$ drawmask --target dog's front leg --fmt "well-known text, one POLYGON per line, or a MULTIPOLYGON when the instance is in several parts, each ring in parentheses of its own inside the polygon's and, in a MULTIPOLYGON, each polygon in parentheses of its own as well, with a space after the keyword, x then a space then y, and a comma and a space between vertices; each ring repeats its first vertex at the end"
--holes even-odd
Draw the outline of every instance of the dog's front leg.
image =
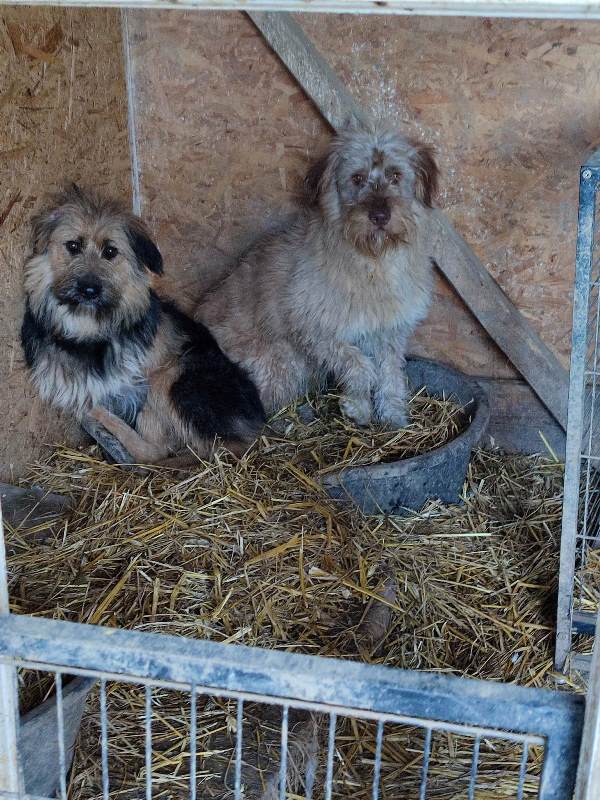
POLYGON ((319 346, 318 356, 327 370, 332 372, 343 392, 340 398, 340 407, 344 415, 360 425, 368 425, 371 420, 373 412, 372 403, 372 393, 376 377, 375 364, 355 346, 344 343, 323 341, 319 346))
POLYGON ((398 429, 406 427, 408 423, 407 404, 408 387, 405 369, 406 362, 405 358, 406 338, 400 335, 382 343, 377 357, 378 374, 374 392, 375 414, 380 422, 393 429, 398 429))
POLYGON ((90 417, 105 427, 126 449, 131 455, 137 464, 155 464, 167 455, 167 451, 145 440, 132 428, 124 421, 101 406, 94 406, 89 412, 90 417))

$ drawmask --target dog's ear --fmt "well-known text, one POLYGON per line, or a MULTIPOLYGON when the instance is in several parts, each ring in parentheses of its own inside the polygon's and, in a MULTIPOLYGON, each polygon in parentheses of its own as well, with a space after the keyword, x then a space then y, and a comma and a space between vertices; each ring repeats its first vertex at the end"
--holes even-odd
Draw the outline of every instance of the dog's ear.
POLYGON ((53 232, 56 228, 61 218, 61 208, 44 209, 32 218, 31 225, 32 233, 31 242, 33 255, 40 255, 46 252, 53 232))
POLYGON ((323 184, 323 179, 327 170, 330 154, 326 154, 314 162, 308 170, 304 179, 303 186, 304 199, 307 205, 311 207, 318 205, 319 200, 323 184))
POLYGON ((140 266, 144 267, 157 274, 163 274, 163 261, 162 256, 159 250, 144 227, 135 223, 131 223, 126 230, 128 240, 133 251, 140 266))
POLYGON ((438 190, 438 185, 439 171, 434 156, 434 151, 430 146, 419 143, 413 143, 414 149, 414 154, 411 159, 416 178, 415 191, 417 198, 427 207, 431 208, 435 196, 438 190))

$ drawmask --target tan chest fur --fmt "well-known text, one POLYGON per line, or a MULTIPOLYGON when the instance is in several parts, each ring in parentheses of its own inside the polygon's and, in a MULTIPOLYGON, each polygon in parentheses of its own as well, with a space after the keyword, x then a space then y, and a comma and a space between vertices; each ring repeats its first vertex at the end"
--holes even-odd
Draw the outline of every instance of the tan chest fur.
POLYGON ((330 335, 344 341, 351 342, 397 328, 412 329, 427 313, 432 287, 432 267, 428 257, 417 248, 393 250, 380 259, 358 258, 354 250, 350 259, 341 251, 314 259, 300 267, 288 290, 289 309, 292 325, 306 329, 307 315, 313 326, 325 336, 330 335))

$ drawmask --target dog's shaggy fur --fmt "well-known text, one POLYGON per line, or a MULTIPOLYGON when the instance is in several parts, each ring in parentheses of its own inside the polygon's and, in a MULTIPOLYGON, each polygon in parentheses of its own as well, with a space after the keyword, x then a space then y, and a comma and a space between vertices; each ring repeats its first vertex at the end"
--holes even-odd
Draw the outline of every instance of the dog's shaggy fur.
POLYGON ((306 206, 283 229, 257 240, 230 275, 200 300, 196 316, 210 326, 225 353, 245 366, 253 378, 268 412, 283 406, 331 373, 343 389, 342 410, 359 424, 366 424, 374 417, 395 428, 406 425, 405 352, 408 338, 427 312, 432 292, 433 272, 428 250, 428 215, 437 186, 437 168, 429 147, 412 143, 396 133, 354 126, 335 136, 326 155, 311 168, 305 179, 306 206))
POLYGON ((162 256, 141 221, 113 202, 98 199, 73 187, 55 199, 52 206, 33 220, 33 252, 25 267, 26 308, 22 328, 22 343, 33 382, 42 398, 82 419, 89 413, 119 439, 137 462, 158 462, 189 446, 202 456, 208 455, 216 437, 222 437, 230 448, 239 452, 256 436, 264 422, 264 413, 256 389, 243 370, 225 356, 206 327, 184 315, 173 303, 160 299, 152 288, 153 274, 163 273, 162 256))

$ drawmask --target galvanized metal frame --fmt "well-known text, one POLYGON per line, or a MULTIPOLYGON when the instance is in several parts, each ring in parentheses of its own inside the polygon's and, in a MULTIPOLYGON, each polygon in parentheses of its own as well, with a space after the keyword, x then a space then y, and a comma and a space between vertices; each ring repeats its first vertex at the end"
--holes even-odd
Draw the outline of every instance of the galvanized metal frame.
MULTIPOLYGON (((378 667, 370 665, 208 642, 189 641, 166 635, 133 632, 48 620, 8 615, 0 620, 0 664, 52 671, 142 684, 147 687, 147 747, 151 746, 151 687, 166 687, 195 695, 202 693, 246 701, 274 703, 285 708, 304 709, 333 715, 376 720, 379 724, 394 723, 421 727, 426 733, 422 786, 426 786, 428 748, 432 731, 446 731, 474 738, 474 764, 482 738, 495 738, 522 743, 524 755, 519 784, 523 784, 528 746, 544 745, 545 757, 539 792, 539 800, 566 800, 573 792, 584 711, 584 699, 573 695, 446 676, 378 667)), ((285 780, 285 758, 281 761, 281 780, 285 780)), ((285 746, 287 732, 282 726, 282 741, 285 746)), ((376 757, 375 778, 379 769, 376 757)))
MULTIPOLYGON (((593 450, 600 447, 600 443, 593 438, 596 395, 596 374, 593 378, 589 425, 586 432, 586 364, 590 339, 589 322, 589 308, 595 250, 597 194, 600 183, 600 151, 596 151, 580 169, 579 206, 575 280, 573 300, 573 318, 568 417, 561 544, 555 664, 561 670, 570 665, 582 670, 589 669, 590 657, 578 657, 575 664, 568 663, 574 633, 591 634, 595 628, 595 614, 574 610, 574 595, 576 575, 576 559, 578 542, 584 547, 587 540, 587 502, 590 490, 590 474, 593 450), (586 487, 584 493, 585 506, 581 531, 579 522, 582 516, 580 484, 583 459, 586 463, 586 487)), ((593 333, 595 337, 594 364, 600 366, 600 342, 598 336, 600 321, 600 302, 596 311, 598 319, 593 333)))
MULTIPOLYGON (((18 760, 18 725, 17 670, 14 664, 0 663, 0 791, 19 792, 22 788, 21 777, 18 760)), ((0 501, 0 625, 10 618, 6 560, 3 532, 2 507, 0 501)))
POLYGON ((580 19, 600 19, 600 3, 582 0, 486 0, 0 0, 0 5, 7 2, 13 5, 50 5, 143 8, 163 8, 221 10, 348 13, 388 15, 476 16, 509 18, 580 19))
MULTIPOLYGON (((584 731, 580 752, 578 776, 574 800, 597 800, 600 793, 600 656, 600 647, 595 647, 592 660, 586 707, 584 731)), ((600 632, 600 610, 597 617, 597 627, 600 632)))

